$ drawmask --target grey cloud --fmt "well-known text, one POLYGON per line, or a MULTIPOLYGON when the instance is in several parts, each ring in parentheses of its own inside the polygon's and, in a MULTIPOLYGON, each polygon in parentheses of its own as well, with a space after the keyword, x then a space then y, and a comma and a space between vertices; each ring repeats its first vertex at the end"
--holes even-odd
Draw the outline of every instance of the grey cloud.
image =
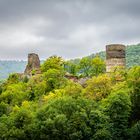
POLYGON ((44 58, 54 54, 59 55, 65 58, 81 57, 104 49, 106 44, 111 43, 123 43, 127 44, 132 43, 139 43, 140 30, 139 28, 140 22, 139 17, 140 7, 140 0, 0 0, 0 59, 25 59, 28 52, 35 52, 40 54, 41 58, 44 58))

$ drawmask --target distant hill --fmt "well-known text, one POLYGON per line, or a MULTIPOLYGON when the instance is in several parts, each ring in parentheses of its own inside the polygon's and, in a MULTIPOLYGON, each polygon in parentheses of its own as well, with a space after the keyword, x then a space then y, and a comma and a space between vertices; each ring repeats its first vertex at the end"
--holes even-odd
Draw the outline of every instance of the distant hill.
POLYGON ((131 45, 127 46, 126 53, 126 61, 127 67, 131 67, 136 65, 140 65, 140 44, 136 45, 131 45))
POLYGON ((12 61, 8 60, 6 60, 2 61, 1 59, 0 64, 0 79, 4 79, 7 78, 10 73, 13 73, 18 72, 16 73, 20 72, 19 73, 24 71, 25 67, 27 62, 25 61, 18 61, 10 60, 12 61))
MULTIPOLYGON (((25 68, 27 63, 26 61, 12 61, 14 60, 8 61, 9 60, 5 61, 2 61, 1 59, 0 64, 0 79, 4 79, 7 78, 10 73, 12 73, 19 72, 19 73, 24 71, 25 68)), ((126 48, 126 64, 128 68, 136 65, 140 65, 140 44, 136 44, 138 45, 128 45, 126 48)), ((100 52, 97 54, 92 54, 89 56, 86 57, 90 57, 92 58, 96 56, 97 55, 98 55, 103 59, 105 59, 105 52, 100 52)), ((72 62, 77 64, 80 60, 81 59, 75 59, 71 60, 72 62)))

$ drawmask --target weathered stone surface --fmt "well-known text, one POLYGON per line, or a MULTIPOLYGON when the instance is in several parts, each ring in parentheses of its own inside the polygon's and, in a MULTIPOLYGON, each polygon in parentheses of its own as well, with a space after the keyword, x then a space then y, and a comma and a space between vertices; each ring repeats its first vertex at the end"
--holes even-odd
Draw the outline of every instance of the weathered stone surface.
POLYGON ((113 44, 111 45, 107 45, 106 48, 106 57, 107 59, 114 58, 125 58, 125 46, 123 45, 117 44, 113 44))
POLYGON ((78 81, 78 77, 73 75, 69 73, 66 73, 65 75, 65 79, 66 78, 72 81, 77 82, 78 81))
POLYGON ((106 45, 106 51, 110 51, 114 50, 118 51, 116 50, 124 50, 125 52, 125 45, 119 44, 109 44, 111 45, 106 45))
POLYGON ((107 59, 114 58, 125 58, 125 51, 111 51, 107 52, 107 59))
POLYGON ((112 68, 117 66, 121 67, 125 67, 125 62, 126 64, 125 59, 125 58, 120 59, 116 58, 113 58, 106 60, 106 71, 109 72, 114 69, 112 68))
POLYGON ((38 55, 34 53, 30 53, 29 55, 28 53, 28 63, 24 72, 24 74, 28 75, 32 75, 34 70, 35 73, 40 73, 40 61, 38 55))
POLYGON ((121 67, 125 67, 125 62, 126 64, 125 57, 125 46, 120 44, 110 44, 112 45, 107 45, 106 48, 106 72, 110 72, 112 71, 114 67, 118 66, 121 67))

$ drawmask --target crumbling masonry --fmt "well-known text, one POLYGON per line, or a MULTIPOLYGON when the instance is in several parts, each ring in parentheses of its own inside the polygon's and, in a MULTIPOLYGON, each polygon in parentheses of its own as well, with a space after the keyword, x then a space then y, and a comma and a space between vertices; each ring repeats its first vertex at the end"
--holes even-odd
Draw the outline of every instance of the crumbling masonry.
POLYGON ((25 75, 33 75, 33 73, 37 73, 35 74, 40 73, 40 61, 38 55, 34 53, 30 53, 29 55, 28 53, 28 63, 24 72, 25 75))
POLYGON ((112 45, 107 45, 106 48, 106 72, 110 72, 112 71, 114 67, 118 66, 123 67, 125 67, 126 63, 125 56, 125 46, 120 44, 110 44, 112 45))

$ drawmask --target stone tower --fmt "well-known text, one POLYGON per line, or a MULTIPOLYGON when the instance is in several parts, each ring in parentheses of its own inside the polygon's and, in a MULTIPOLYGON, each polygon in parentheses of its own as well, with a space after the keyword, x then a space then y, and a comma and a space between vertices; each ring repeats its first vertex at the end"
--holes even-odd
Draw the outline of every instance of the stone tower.
POLYGON ((40 69, 40 61, 38 55, 34 53, 30 53, 29 55, 28 53, 28 63, 24 72, 24 74, 29 75, 33 75, 33 73, 39 73, 40 69))
POLYGON ((106 72, 111 72, 113 69, 113 67, 118 66, 125 67, 125 62, 126 64, 125 57, 125 46, 120 44, 110 44, 112 45, 107 45, 106 48, 106 72))

